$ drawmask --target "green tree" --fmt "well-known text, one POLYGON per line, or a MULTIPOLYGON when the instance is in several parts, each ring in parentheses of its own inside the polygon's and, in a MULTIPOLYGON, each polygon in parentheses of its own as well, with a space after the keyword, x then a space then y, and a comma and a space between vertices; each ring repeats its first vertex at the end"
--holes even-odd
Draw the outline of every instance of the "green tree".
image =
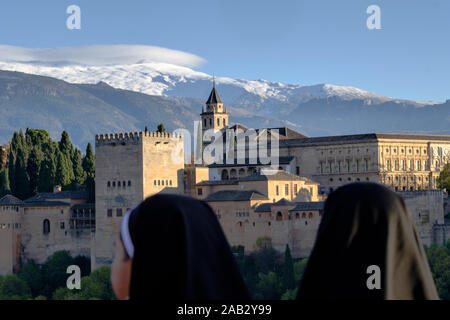
POLYGON ((14 181, 15 173, 15 157, 13 151, 11 146, 8 158, 8 176, 10 179, 10 189, 13 194, 15 191, 15 179, 14 181))
POLYGON ((23 280, 28 285, 31 290, 32 296, 35 297, 41 294, 43 285, 43 279, 41 270, 40 265, 36 264, 32 259, 22 266, 18 274, 19 278, 23 280))
POLYGON ((450 191, 450 163, 447 163, 444 167, 444 168, 440 173, 439 177, 438 177, 437 181, 439 188, 444 189, 446 189, 449 193, 450 191))
POLYGON ((440 298, 444 300, 450 300, 450 239, 445 246, 441 246, 433 245, 429 247, 425 247, 425 249, 430 267, 436 286, 438 293, 440 298))
POLYGON ((94 177, 95 173, 95 158, 92 146, 89 142, 86 149, 86 153, 84 157, 82 162, 82 166, 85 172, 88 177, 94 177))
POLYGON ((30 188, 28 175, 26 169, 25 161, 25 157, 24 153, 22 149, 17 149, 17 157, 15 162, 14 177, 15 190, 13 190, 14 194, 19 198, 23 200, 29 197, 30 193, 29 186, 30 188))
POLYGON ((286 292, 281 296, 281 300, 295 300, 297 296, 298 290, 298 288, 294 288, 296 289, 290 289, 286 290, 286 292))
POLYGON ((162 133, 166 132, 165 129, 164 125, 162 123, 158 125, 157 128, 157 132, 162 133))
POLYGON ((38 192, 39 180, 39 174, 41 162, 43 157, 41 151, 36 148, 33 148, 30 153, 27 162, 26 170, 29 178, 29 189, 30 195, 34 195, 38 192))
POLYGON ((285 259, 284 259, 282 279, 283 279, 283 289, 286 290, 292 289, 296 286, 294 274, 294 266, 289 246, 290 245, 286 244, 285 255, 285 259))
POLYGON ((263 299, 270 300, 275 300, 280 299, 282 287, 281 282, 276 273, 272 271, 266 274, 264 273, 259 273, 259 281, 257 287, 258 292, 262 295, 263 299))
POLYGON ((21 279, 15 275, 7 275, 9 276, 2 277, 0 281, 0 300, 25 300, 31 298, 31 291, 26 282, 21 279))
POLYGON ((295 262, 294 263, 294 271, 295 281, 296 285, 299 285, 301 281, 303 274, 306 268, 307 262, 308 264, 308 259, 306 258, 304 258, 295 262))
POLYGON ((86 174, 82 166, 82 157, 81 152, 79 149, 75 149, 73 153, 72 160, 73 169, 75 181, 77 184, 81 185, 85 182, 86 178, 86 174))
POLYGON ((74 264, 74 260, 68 251, 58 251, 51 255, 42 267, 43 273, 44 287, 42 292, 45 296, 50 297, 55 290, 60 287, 66 286, 67 276, 67 267, 74 264))
POLYGON ((65 155, 65 154, 58 150, 57 149, 56 160, 56 169, 55 182, 57 185, 61 185, 63 188, 67 189, 68 186, 70 186, 74 179, 73 170, 72 165, 69 159, 65 155))
POLYGON ((9 179, 8 170, 9 169, 5 168, 0 171, 0 197, 2 197, 7 194, 10 194, 11 192, 9 179))
POLYGON ((86 174, 86 188, 88 192, 88 201, 92 203, 93 202, 95 201, 95 184, 94 180, 95 174, 95 157, 93 151, 92 146, 89 142, 86 149, 86 153, 83 159, 82 164, 84 170, 86 174))
POLYGON ((41 192, 51 192, 55 184, 56 174, 56 164, 53 153, 48 153, 40 164, 39 176, 38 191, 41 192))

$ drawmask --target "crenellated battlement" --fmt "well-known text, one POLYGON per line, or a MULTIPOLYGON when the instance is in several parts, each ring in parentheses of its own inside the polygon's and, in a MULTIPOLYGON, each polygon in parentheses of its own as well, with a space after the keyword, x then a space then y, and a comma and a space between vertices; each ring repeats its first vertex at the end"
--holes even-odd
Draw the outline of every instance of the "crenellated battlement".
POLYGON ((150 138, 151 139, 155 138, 159 139, 172 140, 181 140, 183 139, 182 135, 177 133, 153 132, 148 132, 142 131, 140 132, 119 133, 109 134, 100 134, 95 136, 95 141, 96 145, 102 144, 117 143, 124 143, 132 141, 137 141, 150 138))

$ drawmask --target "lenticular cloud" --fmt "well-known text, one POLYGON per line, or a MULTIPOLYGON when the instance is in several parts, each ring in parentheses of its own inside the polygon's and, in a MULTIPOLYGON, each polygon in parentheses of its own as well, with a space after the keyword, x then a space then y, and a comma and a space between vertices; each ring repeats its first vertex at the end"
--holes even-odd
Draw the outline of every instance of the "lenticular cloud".
POLYGON ((92 66, 120 65, 154 62, 159 62, 193 68, 198 66, 205 62, 204 59, 193 54, 161 47, 141 45, 99 45, 71 47, 36 49, 4 45, 0 45, 0 61, 11 62, 53 64, 81 65, 92 66))

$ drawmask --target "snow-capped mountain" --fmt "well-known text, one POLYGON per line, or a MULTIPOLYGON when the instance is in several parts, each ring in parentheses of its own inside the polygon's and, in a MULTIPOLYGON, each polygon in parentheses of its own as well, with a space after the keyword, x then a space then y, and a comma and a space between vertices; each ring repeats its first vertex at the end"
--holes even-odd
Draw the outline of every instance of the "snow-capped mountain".
MULTIPOLYGON (((175 97, 190 97, 204 99, 208 96, 212 83, 213 77, 205 73, 199 72, 187 67, 159 62, 152 62, 112 65, 88 66, 79 64, 49 63, 40 63, 0 62, 0 70, 15 71, 38 75, 48 76, 76 84, 92 84, 103 82, 115 88, 130 90, 151 95, 175 97)), ((337 98, 344 101, 355 100, 362 100, 368 105, 381 103, 389 101, 401 101, 383 96, 353 87, 322 84, 306 86, 286 84, 261 80, 247 80, 222 77, 216 77, 215 81, 224 102, 231 106, 265 114, 287 114, 293 110, 300 104, 315 99, 337 98)), ((424 104, 415 103, 419 106, 424 104)))

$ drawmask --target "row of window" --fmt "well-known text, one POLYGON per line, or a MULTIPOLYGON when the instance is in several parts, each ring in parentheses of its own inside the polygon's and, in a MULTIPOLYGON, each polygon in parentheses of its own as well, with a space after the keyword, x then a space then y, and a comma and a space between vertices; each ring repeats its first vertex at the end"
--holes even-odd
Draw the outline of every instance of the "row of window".
MULTIPOLYGON (((285 184, 284 189, 284 195, 287 196, 289 195, 289 184, 285 184)), ((299 189, 298 191, 298 186, 299 185, 295 184, 293 186, 293 195, 296 196, 297 196, 299 189)), ((280 189, 278 185, 276 185, 275 188, 276 195, 279 196, 280 194, 280 189)), ((311 186, 309 189, 310 195, 313 195, 313 189, 311 186)))
MULTIPOLYGON (((400 153, 404 154, 406 149, 402 148, 400 149, 400 153)), ((396 154, 397 152, 397 148, 393 148, 392 151, 392 153, 396 154)), ((409 154, 413 154, 413 149, 409 148, 408 151, 409 154)), ((419 149, 415 149, 415 153, 418 154, 420 154, 420 150, 419 149)), ((386 153, 389 153, 391 149, 387 148, 385 150, 386 153)), ((425 149, 423 149, 423 154, 427 154, 427 150, 425 149)))
POLYGON ((249 217, 249 212, 236 212, 236 217, 249 217))
POLYGON ((121 187, 125 188, 126 186, 131 187, 131 182, 129 179, 128 182, 124 181, 107 181, 107 187, 116 187, 116 183, 117 185, 117 187, 121 187))
MULTIPOLYGON (((115 212, 116 217, 122 217, 124 213, 128 211, 129 209, 128 207, 125 212, 124 210, 123 212, 123 208, 117 208, 116 207, 115 212)), ((113 209, 107 209, 107 217, 113 217, 113 209)))
POLYGON ((155 186, 172 186, 172 180, 168 179, 164 180, 153 180, 154 187, 155 186))
MULTIPOLYGON (((328 162, 329 163, 321 162, 320 165, 320 173, 339 173, 346 172, 348 173, 352 171, 352 167, 353 161, 349 160, 344 161, 337 161, 336 165, 333 160, 328 162)), ((360 160, 356 160, 355 165, 356 163, 356 172, 368 172, 369 170, 369 160, 366 159, 362 161, 360 160)))
POLYGON ((0 224, 0 229, 17 229, 21 228, 21 224, 19 223, 12 223, 14 224, 8 223, 9 224, 4 223, 6 224, 0 224))
MULTIPOLYGON (((213 120, 211 117, 209 120, 209 125, 211 128, 213 124, 213 120)), ((204 119, 204 127, 207 128, 207 119, 204 119)), ((221 119, 223 120, 223 126, 226 126, 226 118, 221 119)), ((220 126, 220 118, 217 118, 217 126, 220 126)))
POLYGON ((427 168, 427 160, 416 160, 414 161, 411 159, 407 161, 402 159, 403 160, 394 160, 394 164, 392 167, 392 162, 389 158, 385 163, 385 167, 387 171, 404 171, 408 170, 413 171, 413 170, 420 171, 425 171, 427 168))
MULTIPOLYGON (((413 182, 417 179, 418 182, 423 182, 421 181, 428 182, 429 180, 428 176, 427 178, 426 176, 423 180, 422 177, 418 177, 412 176, 408 178, 409 177, 402 176, 404 177, 395 176, 393 180, 392 178, 392 181, 396 181, 396 182, 400 180, 404 182, 408 182, 406 181, 408 180, 412 182, 413 182)), ((387 177, 387 181, 390 182, 391 182, 391 177, 387 177)))

